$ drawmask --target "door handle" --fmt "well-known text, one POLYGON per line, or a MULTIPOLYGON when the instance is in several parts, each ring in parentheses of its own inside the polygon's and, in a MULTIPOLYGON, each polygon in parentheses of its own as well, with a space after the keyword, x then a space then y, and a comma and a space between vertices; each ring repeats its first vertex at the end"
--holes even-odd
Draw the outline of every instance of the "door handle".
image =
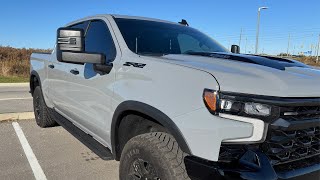
POLYGON ((70 69, 70 73, 75 74, 73 75, 78 75, 79 73, 80 72, 76 69, 72 69, 71 71, 70 69))
POLYGON ((49 68, 54 69, 55 66, 52 64, 48 65, 49 68))

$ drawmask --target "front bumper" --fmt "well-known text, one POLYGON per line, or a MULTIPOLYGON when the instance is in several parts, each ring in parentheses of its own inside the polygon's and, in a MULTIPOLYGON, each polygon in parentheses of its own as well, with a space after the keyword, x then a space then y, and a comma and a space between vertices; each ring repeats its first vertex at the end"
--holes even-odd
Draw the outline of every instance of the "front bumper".
POLYGON ((283 172, 277 172, 274 168, 269 159, 264 153, 258 150, 256 151, 248 150, 239 160, 237 163, 227 164, 216 162, 209 161, 205 160, 192 156, 186 157, 185 162, 188 174, 192 180, 209 180, 216 179, 214 180, 225 179, 230 180, 236 179, 255 180, 266 179, 264 180, 286 179, 310 173, 316 171, 320 170, 320 164, 315 164, 311 166, 289 171, 283 172))
POLYGON ((293 100, 289 99, 270 100, 269 104, 276 104, 279 108, 279 115, 273 121, 266 121, 267 129, 264 140, 257 143, 245 143, 233 144, 223 143, 220 148, 219 157, 218 161, 209 161, 193 156, 184 158, 189 175, 194 179, 283 179, 287 179, 303 175, 320 170, 320 99, 298 99, 293 100))

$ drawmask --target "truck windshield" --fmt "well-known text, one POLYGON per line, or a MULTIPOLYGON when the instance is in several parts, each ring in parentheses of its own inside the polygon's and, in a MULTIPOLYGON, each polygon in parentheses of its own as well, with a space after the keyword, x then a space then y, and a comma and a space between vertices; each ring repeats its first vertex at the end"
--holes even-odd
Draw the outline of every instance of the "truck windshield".
POLYGON ((212 39, 206 35, 195 29, 185 26, 177 24, 144 20, 129 19, 121 18, 114 18, 117 24, 127 45, 132 52, 143 55, 157 55, 161 56, 167 54, 186 54, 194 52, 228 52, 225 48, 212 39))

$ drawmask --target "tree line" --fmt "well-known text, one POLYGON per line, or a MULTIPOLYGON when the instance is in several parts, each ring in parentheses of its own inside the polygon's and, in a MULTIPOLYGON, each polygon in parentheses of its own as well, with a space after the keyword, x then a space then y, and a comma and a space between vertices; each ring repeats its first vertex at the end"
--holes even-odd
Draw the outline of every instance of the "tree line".
POLYGON ((29 76, 29 72, 30 64, 29 62, 31 54, 35 52, 47 53, 53 51, 50 49, 43 49, 23 48, 15 48, 8 46, 0 46, 0 76, 7 76, 5 77, 12 76, 23 77, 27 77, 29 76))
MULTIPOLYGON (((52 49, 44 49, 22 48, 15 48, 7 46, 0 46, 0 76, 4 76, 7 77, 11 76, 24 77, 28 77, 30 72, 29 73, 30 65, 30 58, 31 54, 37 52, 44 53, 48 53, 52 51, 52 49)), ((291 56, 289 57, 300 61, 307 64, 315 66, 320 66, 320 64, 315 62, 315 57, 300 56, 298 57, 291 56)))

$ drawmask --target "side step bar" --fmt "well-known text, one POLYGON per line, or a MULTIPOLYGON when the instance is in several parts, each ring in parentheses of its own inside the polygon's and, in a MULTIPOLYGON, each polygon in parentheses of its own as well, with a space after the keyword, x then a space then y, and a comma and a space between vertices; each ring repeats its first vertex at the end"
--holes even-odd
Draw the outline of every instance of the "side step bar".
POLYGON ((86 146, 93 152, 102 159, 105 160, 113 160, 114 158, 110 150, 97 141, 91 136, 87 134, 77 127, 71 122, 65 118, 57 112, 55 110, 51 110, 51 114, 54 118, 56 122, 69 132, 71 134, 75 137, 86 146))

